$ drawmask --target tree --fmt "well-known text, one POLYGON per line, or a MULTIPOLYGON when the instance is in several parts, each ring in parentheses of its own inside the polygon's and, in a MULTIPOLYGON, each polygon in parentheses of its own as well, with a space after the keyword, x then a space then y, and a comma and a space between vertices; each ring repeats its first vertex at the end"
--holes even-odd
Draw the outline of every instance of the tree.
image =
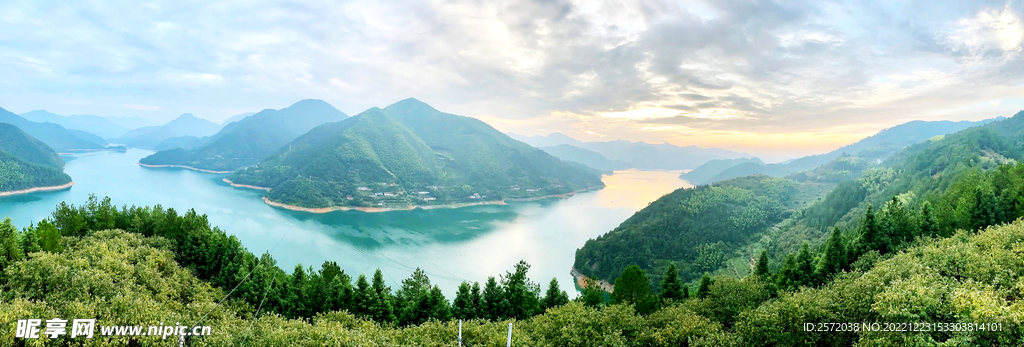
POLYGON ((768 264, 769 260, 767 250, 762 250, 757 262, 755 269, 755 275, 762 279, 767 279, 771 276, 770 271, 768 264))
POLYGON ((840 272, 848 265, 847 260, 845 243, 841 232, 838 228, 834 228, 829 238, 826 242, 823 249, 822 254, 818 261, 816 268, 817 278, 823 281, 830 279, 832 275, 840 272))
POLYGON ((63 246, 60 232, 54 224, 48 219, 43 219, 37 224, 36 229, 39 235, 39 245, 42 251, 54 253, 59 252, 63 250, 63 246))
POLYGON ((885 253, 885 246, 887 242, 879 229, 872 206, 868 205, 859 229, 860 233, 860 254, 865 253, 871 250, 876 250, 881 253, 885 253))
POLYGON ((706 272, 702 275, 701 281, 696 294, 698 298, 703 299, 707 297, 709 293, 709 289, 712 284, 712 280, 709 274, 706 272))
POLYGON ((582 295, 578 298, 584 305, 595 308, 601 306, 604 302, 604 292, 598 283, 593 279, 588 277, 584 279, 582 295))
POLYGON ((453 316, 457 319, 469 320, 477 317, 477 310, 476 303, 472 295, 472 291, 471 287, 467 282, 463 281, 459 286, 452 304, 452 310, 453 316))
POLYGON ((22 260, 23 255, 18 236, 17 231, 10 218, 8 216, 0 226, 0 273, 15 262, 22 260))
POLYGON ((483 308, 480 313, 485 318, 492 320, 501 320, 509 317, 509 304, 502 287, 497 282, 494 277, 489 277, 485 285, 483 292, 483 308))
POLYGON ((427 300, 431 287, 429 279, 425 272, 417 267, 409 278, 402 281, 402 287, 397 291, 395 296, 396 300, 396 314, 399 325, 417 325, 427 320, 430 316, 429 312, 432 308, 425 305, 423 301, 427 300))
POLYGON ((506 276, 502 276, 502 284, 504 288, 505 297, 508 303, 508 308, 511 318, 522 320, 532 316, 540 312, 540 286, 529 280, 526 276, 530 266, 524 260, 516 264, 513 272, 506 272, 506 276))
POLYGON ((394 315, 394 299, 391 292, 390 287, 386 286, 381 269, 378 268, 375 272, 372 281, 372 289, 373 299, 371 302, 369 315, 377 322, 391 322, 395 320, 394 315))
POLYGON ((549 287, 543 300, 542 301, 542 309, 546 310, 550 308, 561 306, 569 302, 568 296, 565 291, 560 290, 558 282, 556 278, 552 278, 549 284, 549 287))
POLYGON ((922 236, 931 237, 935 237, 939 235, 939 227, 938 222, 935 216, 930 202, 926 201, 921 205, 919 223, 920 232, 922 236))
POLYGON ((680 301, 684 299, 683 292, 683 285, 679 276, 675 263, 670 263, 667 267, 661 282, 661 289, 659 295, 660 299, 664 301, 680 301))
POLYGON ((797 267, 796 269, 798 285, 805 286, 812 286, 817 283, 814 271, 815 269, 813 256, 810 251, 808 242, 804 241, 801 246, 796 259, 797 263, 797 267))
POLYGON ((652 295, 649 280, 644 271, 638 265, 629 265, 616 280, 612 294, 613 303, 629 303, 636 304, 642 302, 652 295))

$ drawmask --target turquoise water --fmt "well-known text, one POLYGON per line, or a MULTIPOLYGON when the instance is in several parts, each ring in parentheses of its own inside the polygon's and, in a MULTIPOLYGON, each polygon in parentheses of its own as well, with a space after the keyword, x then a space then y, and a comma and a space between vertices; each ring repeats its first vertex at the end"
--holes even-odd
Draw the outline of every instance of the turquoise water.
POLYGON ((288 273, 297 263, 316 268, 326 260, 336 261, 347 273, 370 273, 380 267, 394 289, 419 266, 450 296, 462 280, 485 282, 487 277, 501 275, 521 259, 531 264, 530 278, 545 285, 556 276, 564 289, 572 289, 570 271, 576 250, 589 239, 606 233, 648 203, 673 190, 688 184, 678 178, 678 172, 624 170, 603 178, 607 188, 598 191, 583 193, 569 198, 449 209, 399 211, 380 213, 341 211, 324 214, 314 214, 274 208, 262 202, 262 191, 231 187, 220 180, 226 175, 203 173, 181 169, 154 169, 137 166, 137 160, 153 152, 133 148, 125 153, 103 152, 65 156, 67 172, 77 183, 69 190, 0 198, 0 217, 10 216, 19 227, 47 217, 60 201, 81 205, 90 194, 110 197, 116 205, 161 205, 181 210, 192 208, 209 216, 210 223, 237 236, 250 251, 257 254, 273 249, 272 255, 288 273))

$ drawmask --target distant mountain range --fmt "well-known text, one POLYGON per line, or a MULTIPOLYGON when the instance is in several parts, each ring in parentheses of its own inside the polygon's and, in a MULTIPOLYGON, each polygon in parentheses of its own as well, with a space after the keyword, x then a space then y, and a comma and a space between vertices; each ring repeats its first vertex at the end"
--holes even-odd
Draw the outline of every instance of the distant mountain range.
POLYGON ((239 114, 231 117, 220 124, 222 128, 223 127, 231 123, 238 121, 247 117, 255 114, 255 112, 249 112, 247 113, 239 114))
POLYGON ((46 122, 35 122, 0 108, 0 122, 12 124, 32 137, 41 141, 56 151, 63 152, 100 150, 104 149, 105 142, 100 143, 92 141, 102 141, 102 139, 97 139, 95 135, 85 133, 81 131, 71 131, 58 124, 46 122))
POLYGON ((190 113, 186 113, 163 125, 143 127, 129 131, 122 136, 111 141, 119 142, 131 147, 150 148, 154 148, 163 141, 171 138, 187 136, 203 137, 213 135, 221 128, 219 124, 203 119, 196 117, 190 113))
MULTIPOLYGON (((979 121, 913 121, 883 130, 872 136, 824 154, 808 156, 776 164, 765 164, 759 161, 733 161, 731 165, 726 165, 722 162, 710 162, 688 173, 684 173, 681 177, 694 184, 704 184, 756 174, 762 174, 775 177, 782 177, 817 168, 840 158, 841 162, 832 163, 831 167, 839 167, 847 171, 864 169, 868 163, 882 160, 910 145, 936 136, 953 133, 972 127, 1003 119, 1003 117, 979 121), (844 157, 844 154, 863 159, 858 161, 844 157)), ((823 176, 832 175, 823 171, 810 175, 826 181, 834 181, 837 177, 827 178, 823 176)), ((803 175, 795 179, 807 179, 803 175)))
POLYGON ((0 193, 40 187, 59 186, 71 182, 71 178, 63 172, 64 161, 55 151, 40 140, 36 139, 13 124, 0 122, 0 193))
POLYGON ((140 163, 148 165, 176 165, 214 171, 232 171, 255 164, 283 146, 316 126, 345 119, 347 115, 321 100, 310 99, 301 101, 281 110, 268 109, 227 124, 218 132, 206 139, 177 139, 180 143, 175 147, 169 143, 157 144, 164 149, 142 159, 140 163))
POLYGON ((382 109, 372 108, 346 120, 321 125, 282 147, 257 165, 237 171, 227 178, 235 183, 271 188, 267 196, 271 201, 311 208, 346 206, 369 207, 385 207, 492 201, 508 198, 528 198, 554 194, 561 194, 603 186, 600 175, 592 169, 576 164, 566 163, 543 151, 514 140, 477 119, 443 113, 416 99, 406 99, 382 109))
POLYGON ((583 142, 572 138, 562 133, 553 133, 546 136, 527 136, 509 133, 508 136, 536 147, 550 149, 556 153, 550 153, 564 160, 573 161, 586 160, 594 165, 603 166, 594 168, 605 170, 612 168, 618 169, 627 168, 634 168, 648 170, 672 170, 693 169, 710 160, 719 159, 732 159, 746 157, 751 155, 717 148, 703 148, 695 146, 677 146, 665 143, 661 144, 651 144, 644 142, 633 142, 621 140, 602 142, 583 142), (570 146, 590 151, 586 152, 573 149, 565 146, 570 146), (574 155, 584 155, 584 159, 574 155))
POLYGON ((44 110, 35 110, 19 115, 29 120, 36 122, 48 122, 60 125, 69 130, 76 130, 92 134, 101 138, 108 139, 122 136, 133 128, 127 128, 119 124, 108 117, 104 117, 89 115, 61 116, 44 110))

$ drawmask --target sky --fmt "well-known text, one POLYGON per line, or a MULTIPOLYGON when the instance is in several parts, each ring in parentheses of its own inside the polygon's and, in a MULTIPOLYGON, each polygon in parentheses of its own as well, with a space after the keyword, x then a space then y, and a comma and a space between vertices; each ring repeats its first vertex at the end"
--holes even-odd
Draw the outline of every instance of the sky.
POLYGON ((584 141, 625 140, 725 148, 764 156, 789 157, 826 152, 909 120, 975 120, 1011 115, 1024 108, 1024 0, 987 2, 807 1, 479 1, 127 1, 117 0, 62 2, 13 0, 0 7, 0 107, 19 114, 40 108, 63 115, 140 116, 165 122, 185 112, 218 122, 240 113, 282 108, 304 98, 322 99, 350 115, 412 96, 446 112, 482 119, 502 131, 532 136, 560 132, 584 141))

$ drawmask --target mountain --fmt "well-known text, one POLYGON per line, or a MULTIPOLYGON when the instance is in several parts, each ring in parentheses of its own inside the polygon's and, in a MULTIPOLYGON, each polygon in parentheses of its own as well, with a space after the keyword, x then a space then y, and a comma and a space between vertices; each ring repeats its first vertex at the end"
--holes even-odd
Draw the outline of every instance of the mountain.
POLYGON ((626 162, 609 160, 599 153, 590 150, 567 144, 547 147, 539 147, 544 151, 564 161, 579 163, 598 170, 605 171, 610 171, 626 169, 631 166, 626 162))
POLYGON ((293 205, 316 208, 342 206, 404 206, 503 200, 507 198, 526 198, 566 193, 603 186, 600 175, 582 166, 566 163, 543 151, 513 139, 476 119, 443 113, 415 99, 405 99, 382 109, 372 108, 344 121, 321 125, 296 139, 254 166, 236 172, 227 178, 236 183, 272 188, 266 197, 273 201, 293 205))
POLYGON ((179 137, 174 137, 166 139, 153 147, 154 150, 159 151, 174 149, 178 148, 185 149, 191 149, 199 147, 207 143, 210 137, 181 136, 179 137))
POLYGON ((137 116, 131 116, 129 117, 103 117, 111 122, 125 129, 130 129, 128 130, 137 129, 143 127, 159 125, 152 120, 145 118, 137 116))
POLYGON ((192 114, 186 113, 171 121, 161 126, 152 126, 139 128, 126 133, 121 137, 114 140, 131 147, 152 148, 164 140, 175 137, 188 136, 204 137, 215 134, 220 128, 218 124, 193 116, 192 114))
POLYGON ((989 123, 1002 118, 977 121, 913 121, 883 130, 872 136, 825 154, 815 155, 800 158, 777 164, 764 164, 740 163, 732 167, 726 168, 703 183, 707 183, 754 174, 763 174, 775 177, 782 177, 799 172, 813 169, 840 157, 845 153, 873 161, 884 159, 890 155, 912 144, 920 142, 936 136, 958 132, 964 129, 989 123))
MULTIPOLYGON (((47 122, 58 124, 71 131, 77 130, 91 134, 104 138, 115 138, 124 135, 129 129, 121 126, 105 117, 89 115, 82 115, 62 116, 43 110, 35 110, 19 115, 29 120, 42 123, 47 122)), ((95 141, 95 138, 80 137, 89 141, 103 144, 107 144, 104 142, 95 141)))
POLYGON ((300 101, 286 108, 279 110, 268 109, 229 124, 208 139, 200 146, 190 149, 178 149, 162 150, 141 160, 140 163, 150 165, 178 165, 216 171, 231 171, 257 163, 289 142, 319 125, 344 119, 348 116, 322 100, 309 99, 300 101))
POLYGON ((580 147, 599 153, 610 160, 626 162, 633 168, 648 170, 672 170, 693 169, 713 159, 732 159, 744 157, 750 155, 716 148, 703 148, 695 146, 687 146, 681 147, 666 143, 660 144, 651 144, 643 142, 633 142, 621 140, 602 142, 585 142, 580 147))
POLYGON ((697 185, 709 183, 708 180, 729 168, 746 163, 752 163, 759 166, 765 164, 758 158, 739 158, 735 159, 713 159, 690 171, 680 175, 680 178, 684 179, 692 184, 697 185))
POLYGON ((86 150, 95 150, 104 149, 103 144, 91 142, 78 137, 71 132, 60 125, 46 122, 40 123, 31 121, 1 108, 0 109, 0 122, 8 123, 16 126, 34 138, 39 140, 46 144, 53 149, 60 152, 66 152, 86 150))
POLYGON ((233 116, 221 123, 221 127, 223 127, 231 123, 238 121, 247 117, 256 114, 253 112, 247 112, 249 113, 245 113, 233 116))
POLYGON ((71 181, 70 177, 63 172, 64 161, 54 150, 41 141, 34 138, 16 126, 8 123, 0 123, 0 192, 6 192, 31 188, 62 185, 71 181))
MULTIPOLYGON (((855 231, 870 205, 878 208, 878 218, 891 218, 877 224, 888 228, 925 218, 916 215, 927 201, 933 208, 933 213, 944 222, 935 226, 947 237, 958 229, 969 229, 1013 220, 1024 213, 1024 209, 1013 203, 1021 190, 1018 176, 1024 175, 1024 144, 1018 140, 1024 136, 1024 111, 1012 117, 980 122, 941 122, 932 125, 914 121, 907 126, 895 127, 857 144, 845 147, 848 151, 859 150, 863 157, 843 153, 816 169, 789 176, 802 182, 768 176, 758 173, 674 191, 638 212, 610 232, 589 241, 577 251, 574 268, 583 275, 611 281, 627 264, 638 264, 653 277, 658 278, 669 262, 675 262, 685 280, 693 280, 706 271, 743 276, 751 271, 750 263, 760 250, 766 250, 770 261, 783 264, 783 258, 795 255, 805 242, 813 249, 822 246, 832 229, 855 231), (904 135, 925 140, 903 147, 904 135), (933 136, 934 132, 958 128, 964 129, 948 135, 933 136), (902 148, 891 155, 874 148, 902 148), (876 152, 888 158, 879 163, 876 152), (999 212, 999 208, 1016 212, 999 212)), ((883 238, 894 238, 893 247, 913 241, 912 229, 905 229, 883 238)), ((747 162, 733 167, 754 169, 769 165, 747 162)), ((858 242, 855 234, 845 237, 850 242, 858 242)))
POLYGON ((583 146, 583 142, 570 137, 559 132, 558 132, 543 136, 528 136, 511 133, 506 134, 512 138, 523 142, 537 148, 552 147, 560 145, 571 145, 577 147, 583 146))

